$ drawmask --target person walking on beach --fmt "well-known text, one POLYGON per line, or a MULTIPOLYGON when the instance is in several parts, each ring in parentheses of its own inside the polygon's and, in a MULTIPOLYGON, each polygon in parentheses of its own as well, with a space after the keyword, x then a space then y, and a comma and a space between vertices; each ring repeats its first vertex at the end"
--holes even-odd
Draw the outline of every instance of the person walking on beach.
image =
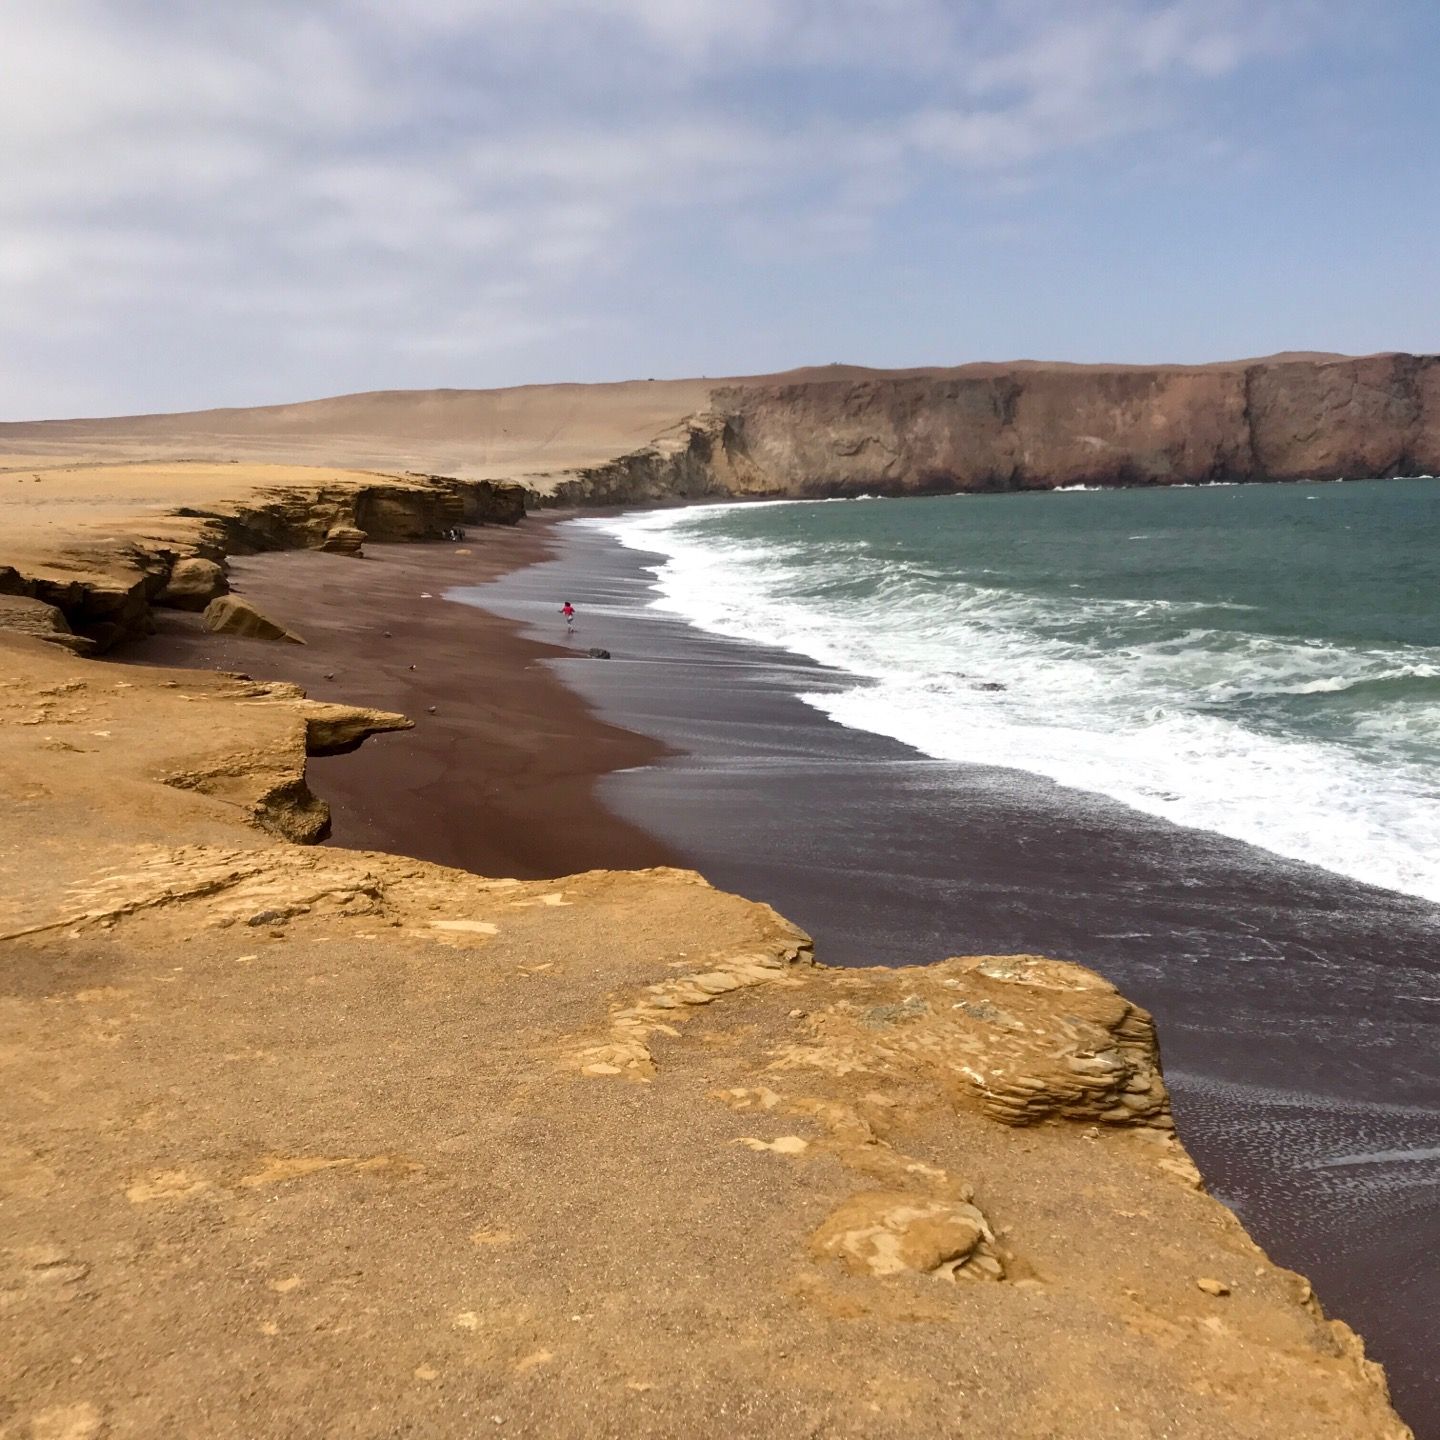
POLYGON ((565 617, 567 628, 567 633, 573 633, 574 629, 575 611, 570 601, 566 600, 561 608, 561 614, 565 617))

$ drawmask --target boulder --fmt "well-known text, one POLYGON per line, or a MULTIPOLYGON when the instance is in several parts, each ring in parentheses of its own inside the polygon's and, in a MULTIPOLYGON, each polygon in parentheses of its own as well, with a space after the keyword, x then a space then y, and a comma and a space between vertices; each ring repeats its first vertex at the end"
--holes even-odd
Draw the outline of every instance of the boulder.
POLYGON ((229 634, 250 638, 287 641, 298 644, 305 643, 301 638, 289 632, 266 617, 247 601, 233 594, 226 594, 211 601, 205 608, 203 615, 203 627, 212 633, 229 634))
POLYGON ((25 596, 0 594, 0 630, 16 631, 68 649, 77 654, 86 655, 93 653, 97 647, 94 641, 73 633, 62 611, 42 600, 25 596))
POLYGON ((363 544, 367 537, 366 532, 354 526, 341 524, 330 528, 320 546, 321 551, 359 557, 363 554, 363 544))
POLYGON ((610 652, 606 649, 599 647, 590 647, 587 653, 590 658, 607 659, 611 658, 610 652))
POLYGON ((229 588, 224 569, 214 561, 198 557, 189 557, 177 561, 171 571, 166 585, 157 598, 157 604, 171 608, 192 611, 203 611, 211 601, 227 592, 229 588))

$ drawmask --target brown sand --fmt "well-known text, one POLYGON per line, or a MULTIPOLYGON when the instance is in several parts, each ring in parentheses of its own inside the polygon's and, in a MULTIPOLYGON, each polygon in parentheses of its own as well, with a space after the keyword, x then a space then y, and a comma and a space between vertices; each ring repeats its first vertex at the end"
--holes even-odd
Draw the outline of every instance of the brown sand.
POLYGON ((162 611, 159 634, 122 652, 125 661, 241 672, 299 683, 310 696, 401 712, 416 720, 415 730, 373 740, 361 754, 311 761, 312 783, 332 806, 334 844, 393 851, 486 874, 540 879, 599 867, 634 868, 671 862, 666 846, 613 816, 592 797, 592 781, 613 770, 647 763, 665 752, 660 744, 601 722, 542 662, 569 651, 519 638, 517 626, 473 607, 442 600, 447 587, 482 583, 546 555, 545 523, 531 521, 521 530, 488 529, 471 544, 369 546, 363 560, 304 550, 231 560, 233 588, 308 642, 302 647, 205 633, 194 616, 162 611))

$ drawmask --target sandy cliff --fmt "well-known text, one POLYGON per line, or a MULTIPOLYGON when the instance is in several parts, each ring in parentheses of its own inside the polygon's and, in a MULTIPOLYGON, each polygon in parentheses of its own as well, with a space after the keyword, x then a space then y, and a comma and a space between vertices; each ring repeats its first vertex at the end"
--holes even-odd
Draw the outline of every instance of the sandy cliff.
POLYGON ((1089 971, 1030 956, 956 958, 922 970, 827 970, 782 918, 682 871, 598 872, 536 884, 484 878, 391 856, 290 844, 315 833, 304 756, 398 723, 396 717, 309 705, 292 687, 89 661, 30 637, 0 637, 0 774, 6 886, 0 902, 7 1103, 0 1424, 6 1436, 300 1435, 880 1435, 1402 1438, 1379 1375, 1347 1328, 1324 1318, 1301 1278, 1270 1265, 1229 1212, 1205 1195, 1173 1129, 1150 1019, 1089 971))
POLYGON ((514 484, 412 474, 387 474, 291 465, 168 462, 45 464, 33 462, 0 470, 0 628, 78 635, 83 649, 101 650, 148 632, 155 605, 201 608, 171 584, 178 567, 200 558, 223 569, 226 555, 284 548, 322 548, 337 531, 381 541, 436 539, 452 526, 516 523, 524 513, 524 491, 514 484))

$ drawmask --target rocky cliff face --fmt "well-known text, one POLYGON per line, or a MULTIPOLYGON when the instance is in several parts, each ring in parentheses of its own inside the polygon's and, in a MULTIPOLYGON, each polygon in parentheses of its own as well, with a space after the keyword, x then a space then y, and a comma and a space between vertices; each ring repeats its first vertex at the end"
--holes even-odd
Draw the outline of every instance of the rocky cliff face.
POLYGON ((449 491, 456 519, 501 518, 519 503, 508 482, 522 482, 530 505, 653 504, 710 496, 944 492, 957 490, 1373 476, 1440 471, 1440 357, 1387 354, 1359 358, 1294 354, 1204 366, 1090 366, 1027 362, 891 371, 839 366, 725 380, 527 387, 496 391, 391 392, 289 406, 180 415, 0 425, 0 471, 20 487, 37 464, 48 501, 60 464, 80 460, 172 466, 223 462, 312 467, 309 509, 253 516, 256 543, 318 543, 316 489, 329 489, 334 465, 365 473, 376 498, 358 507, 339 496, 328 522, 409 539, 417 516, 396 516, 379 491, 391 484, 449 491))
MULTIPOLYGON (((289 548, 320 548, 335 531, 351 530, 378 543, 439 539, 450 529, 467 525, 514 524, 523 517, 525 490, 518 484, 420 474, 329 477, 322 470, 304 484, 263 484, 238 471, 234 494, 207 506, 150 504, 109 518, 102 528, 113 533, 91 539, 78 523, 72 533, 41 531, 38 541, 18 524, 10 534, 0 528, 0 594, 13 602, 0 608, 0 629, 42 630, 57 643, 100 651, 150 632, 154 605, 195 608, 176 577, 199 561, 221 567, 215 593, 224 589, 223 564, 226 555, 289 548), (20 602, 32 602, 22 618, 20 602)), ((108 473, 144 472, 146 467, 113 466, 108 473)))
POLYGON ((979 366, 935 376, 734 388, 715 391, 712 406, 723 420, 724 475, 717 471, 717 489, 756 494, 914 493, 1244 480, 1328 479, 1440 471, 1440 356, 1385 355, 1358 359, 1300 360, 1192 368, 1013 367, 979 366))
POLYGON ((532 490, 530 502, 534 507, 663 504, 680 500, 718 498, 747 493, 768 493, 775 486, 738 444, 730 419, 722 413, 704 412, 689 417, 645 447, 598 466, 586 467, 559 477, 545 477, 545 487, 532 490))

